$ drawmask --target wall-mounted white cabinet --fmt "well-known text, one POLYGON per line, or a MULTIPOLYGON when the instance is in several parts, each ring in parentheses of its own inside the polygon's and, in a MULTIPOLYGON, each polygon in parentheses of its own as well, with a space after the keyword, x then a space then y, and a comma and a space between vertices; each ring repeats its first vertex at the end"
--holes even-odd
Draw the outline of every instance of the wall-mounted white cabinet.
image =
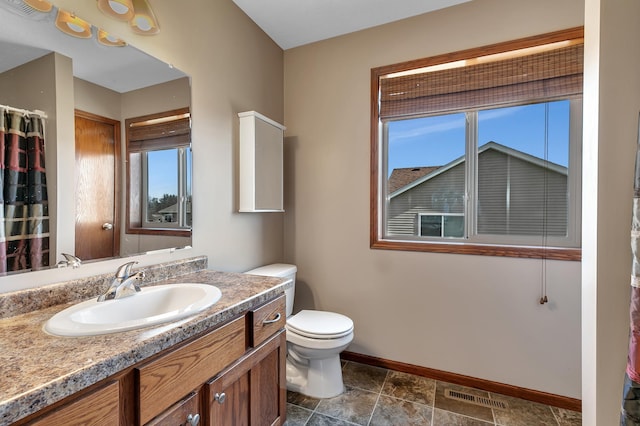
POLYGON ((283 137, 286 127, 254 111, 238 113, 240 123, 239 136, 240 147, 239 152, 239 183, 240 187, 239 196, 239 212, 283 212, 283 137))

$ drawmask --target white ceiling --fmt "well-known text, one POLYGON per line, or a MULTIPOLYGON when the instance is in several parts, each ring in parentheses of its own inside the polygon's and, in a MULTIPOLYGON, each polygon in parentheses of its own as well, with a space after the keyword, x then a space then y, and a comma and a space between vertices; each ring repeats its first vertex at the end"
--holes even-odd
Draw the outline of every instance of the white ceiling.
POLYGON ((267 0, 233 0, 248 16, 284 50, 341 35, 403 19, 462 3, 471 0, 267 0))

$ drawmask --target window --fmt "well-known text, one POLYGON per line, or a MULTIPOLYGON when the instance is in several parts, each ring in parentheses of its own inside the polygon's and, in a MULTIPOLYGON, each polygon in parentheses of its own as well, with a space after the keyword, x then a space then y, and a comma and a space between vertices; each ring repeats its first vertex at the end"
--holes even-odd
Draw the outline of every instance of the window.
POLYGON ((582 111, 582 28, 421 60, 373 69, 372 82, 374 105, 372 118, 371 247, 375 248, 579 260, 580 256, 580 179, 582 111))
POLYGON ((464 234, 464 219, 463 214, 445 213, 439 215, 424 213, 419 213, 419 218, 418 223, 419 227, 418 236, 462 238, 464 234))
POLYGON ((142 153, 143 200, 142 204, 144 221, 141 225, 146 228, 184 228, 189 229, 191 225, 191 190, 190 175, 185 171, 190 170, 191 158, 191 149, 187 147, 172 148, 146 151, 142 153))
POLYGON ((190 143, 190 117, 188 109, 181 109, 126 120, 128 169, 127 170, 128 194, 127 199, 128 205, 127 232, 132 233, 189 236, 191 231, 191 167, 192 157, 190 143))

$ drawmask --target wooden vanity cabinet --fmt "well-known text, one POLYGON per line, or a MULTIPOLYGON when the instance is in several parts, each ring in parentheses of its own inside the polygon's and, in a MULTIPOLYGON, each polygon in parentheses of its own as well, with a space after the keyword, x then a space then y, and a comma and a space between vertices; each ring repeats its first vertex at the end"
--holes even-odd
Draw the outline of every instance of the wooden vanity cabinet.
POLYGON ((186 420, 188 416, 199 416, 199 425, 256 425, 282 425, 286 418, 286 382, 285 371, 286 349, 284 295, 250 311, 246 315, 231 322, 138 368, 139 398, 139 424, 158 425, 191 425, 186 420), (193 395, 194 402, 188 410, 183 403, 174 403, 187 395, 193 395))
POLYGON ((16 423, 41 426, 78 425, 114 426, 161 425, 181 426, 234 425, 282 425, 286 418, 286 391, 285 362, 286 358, 285 317, 285 299, 282 295, 205 334, 178 345, 90 387, 16 423))
POLYGON ((146 424, 164 411, 201 386, 206 381, 244 354, 246 350, 245 337, 245 320, 243 316, 221 327, 166 354, 137 368, 139 404, 138 408, 139 416, 139 424, 146 424))
POLYGON ((204 388, 204 399, 208 408, 206 413, 208 425, 243 425, 262 426, 283 424, 286 418, 286 337, 284 329, 285 321, 285 300, 282 296, 249 312, 247 318, 249 325, 249 345, 251 349, 241 358, 207 383, 204 388))

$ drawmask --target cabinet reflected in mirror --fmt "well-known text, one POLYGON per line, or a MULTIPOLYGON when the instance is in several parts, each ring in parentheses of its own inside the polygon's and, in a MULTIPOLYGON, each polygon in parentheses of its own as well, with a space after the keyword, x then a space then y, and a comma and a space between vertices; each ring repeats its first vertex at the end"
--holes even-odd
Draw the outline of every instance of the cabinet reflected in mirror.
POLYGON ((110 47, 99 44, 95 39, 78 39, 62 33, 54 27, 56 7, 49 13, 33 11, 19 0, 0 0, 0 103, 23 109, 44 111, 48 117, 45 130, 45 151, 49 197, 50 231, 50 265, 55 265, 63 253, 74 253, 84 260, 133 255, 150 251, 187 246, 191 244, 191 227, 185 225, 181 235, 167 235, 131 233, 126 232, 125 220, 128 216, 126 199, 125 126, 126 119, 190 107, 190 80, 186 74, 132 47, 110 47), (103 139, 95 146, 96 139, 103 139))

